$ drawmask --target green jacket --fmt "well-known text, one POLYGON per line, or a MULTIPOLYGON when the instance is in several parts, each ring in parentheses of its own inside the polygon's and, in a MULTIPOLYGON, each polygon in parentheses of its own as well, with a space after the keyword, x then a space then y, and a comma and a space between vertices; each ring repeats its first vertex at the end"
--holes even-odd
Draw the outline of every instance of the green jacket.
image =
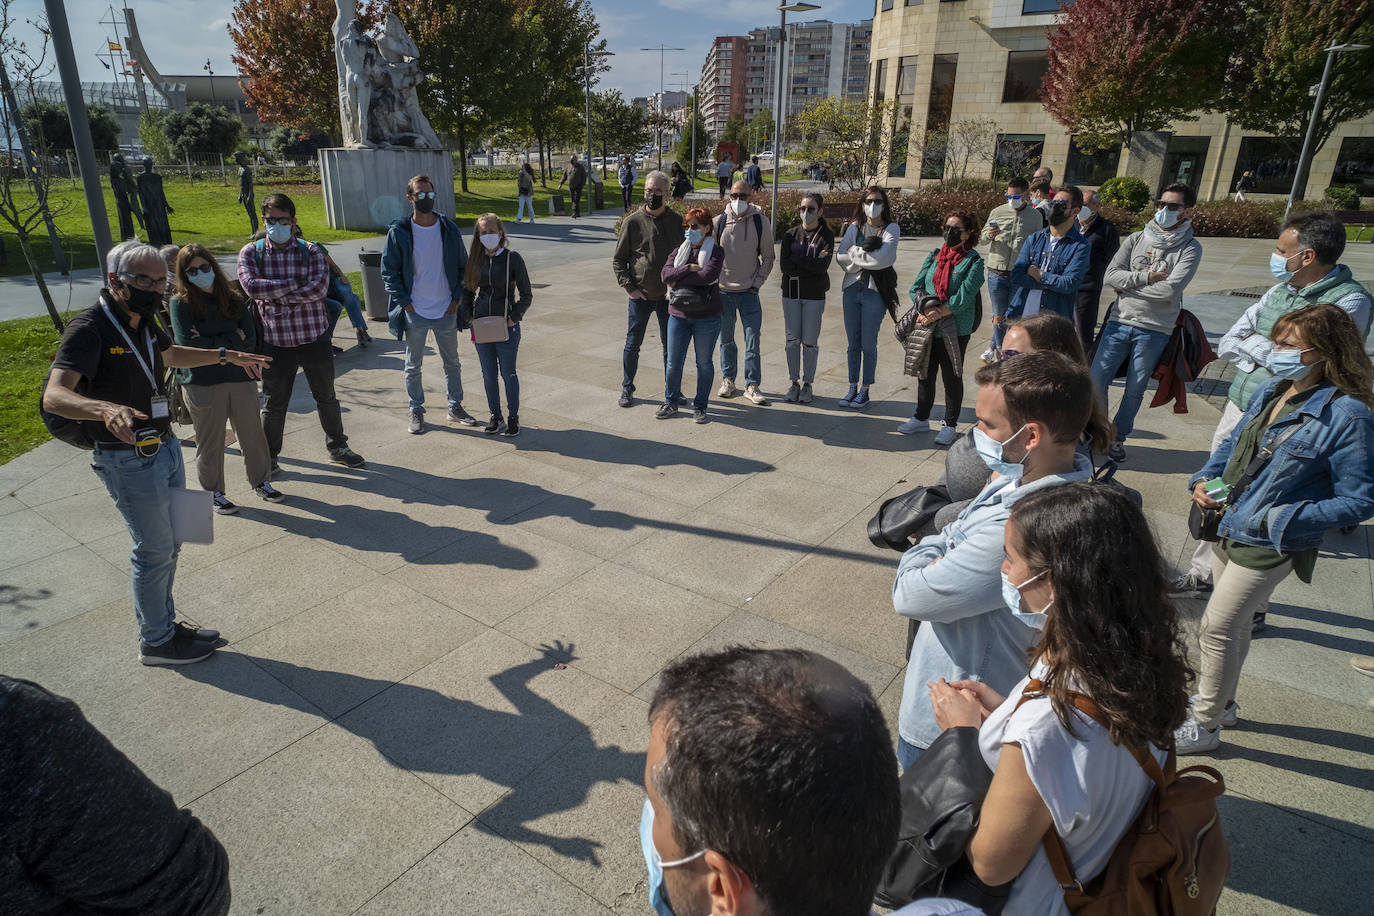
MULTIPOLYGON (((967 336, 972 333, 975 314, 975 302, 984 281, 984 261, 975 249, 970 249, 966 255, 953 269, 950 281, 949 296, 945 304, 955 316, 959 337, 967 336)), ((939 248, 929 253, 909 291, 909 296, 914 305, 924 295, 934 295, 933 280, 939 248)))
MULTIPOLYGON (((216 308, 211 314, 199 319, 194 318, 191 305, 178 296, 173 296, 168 304, 175 344, 184 346, 211 349, 224 348, 252 353, 256 347, 256 332, 253 318, 245 302, 241 303, 237 319, 223 318, 216 308)), ((252 380, 244 369, 238 366, 213 364, 205 366, 175 370, 182 384, 203 386, 252 380)))

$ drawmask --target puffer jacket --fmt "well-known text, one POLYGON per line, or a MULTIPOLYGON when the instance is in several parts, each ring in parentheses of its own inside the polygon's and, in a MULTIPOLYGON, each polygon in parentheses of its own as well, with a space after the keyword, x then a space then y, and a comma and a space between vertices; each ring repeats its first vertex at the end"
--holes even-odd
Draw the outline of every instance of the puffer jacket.
MULTIPOLYGON (((958 340, 956 318, 952 314, 930 324, 922 325, 917 320, 922 304, 936 297, 930 296, 913 305, 897 322, 894 331, 897 338, 904 346, 904 374, 920 379, 927 377, 932 341, 937 336, 943 336, 947 340, 958 340)), ((956 376, 962 376, 962 358, 957 346, 946 346, 956 376)))

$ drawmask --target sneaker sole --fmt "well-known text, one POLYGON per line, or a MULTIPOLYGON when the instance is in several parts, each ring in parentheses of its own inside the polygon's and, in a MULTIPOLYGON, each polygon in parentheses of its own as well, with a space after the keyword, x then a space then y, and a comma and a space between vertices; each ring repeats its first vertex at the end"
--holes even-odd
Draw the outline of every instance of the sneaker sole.
POLYGON ((230 508, 222 508, 216 507, 214 510, 217 515, 228 516, 237 515, 239 512, 239 507, 235 506, 230 508))
POLYGON ((146 656, 140 653, 139 660, 142 665, 151 667, 166 666, 179 666, 197 663, 209 658, 216 651, 212 646, 204 655, 188 658, 173 659, 154 656, 146 656))
POLYGON ((1177 756, 1183 756, 1199 754, 1209 754, 1219 749, 1221 743, 1219 733, 1215 741, 1185 749, 1181 748, 1176 749, 1177 756))
POLYGON ((276 495, 270 496, 259 494, 260 498, 270 503, 277 504, 283 502, 285 498, 285 494, 277 493, 276 495))
POLYGON ((351 469, 359 469, 365 467, 365 461, 360 461, 356 463, 351 463, 343 458, 331 458, 331 462, 351 469))
POLYGON ((517 432, 502 431, 501 435, 509 438, 513 438, 519 436, 520 430, 515 431, 517 432))

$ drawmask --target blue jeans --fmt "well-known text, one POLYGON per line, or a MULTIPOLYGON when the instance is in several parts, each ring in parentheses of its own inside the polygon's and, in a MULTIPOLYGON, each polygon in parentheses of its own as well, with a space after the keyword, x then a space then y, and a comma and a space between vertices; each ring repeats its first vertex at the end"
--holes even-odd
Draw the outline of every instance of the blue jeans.
POLYGON ((434 319, 427 319, 414 312, 407 312, 404 317, 406 326, 404 340, 406 354, 404 376, 411 411, 423 413, 424 393, 422 378, 422 364, 428 334, 433 331, 436 349, 442 361, 447 391, 447 402, 450 410, 459 409, 463 398, 457 336, 457 314, 447 314, 434 319))
POLYGON ((761 303, 757 292, 743 291, 733 292, 720 290, 723 309, 720 337, 721 376, 732 381, 736 378, 738 352, 734 334, 737 314, 742 324, 745 350, 745 361, 744 368, 746 385, 758 385, 761 380, 760 337, 762 317, 761 303))
POLYGON ((1106 393, 1123 361, 1129 360, 1124 393, 1114 420, 1117 441, 1124 441, 1132 433, 1134 421, 1155 368, 1171 336, 1163 332, 1143 329, 1108 320, 1102 332, 1091 371, 1098 399, 1105 409, 1107 400, 1106 393))
POLYGON ((722 321, 720 316, 692 319, 670 315, 668 325, 668 358, 665 386, 665 403, 675 403, 674 399, 680 392, 686 354, 689 343, 694 345, 697 374, 697 384, 693 408, 704 411, 708 404, 710 389, 714 379, 714 366, 713 359, 715 344, 720 331, 722 321))
POLYGON ((875 378, 878 335, 886 309, 878 292, 856 283, 843 289, 842 301, 844 323, 848 341, 848 380, 850 384, 872 385, 875 378), (859 375, 862 366, 862 381, 859 375))
POLYGON ((179 550, 172 532, 169 489, 185 487, 185 468, 180 442, 174 436, 162 444, 157 456, 142 458, 133 450, 96 448, 92 457, 92 467, 104 483, 126 523, 132 539, 131 576, 135 613, 142 643, 147 646, 158 646, 173 638, 175 612, 172 591, 179 550))
MULTIPOLYGON (((1013 287, 1009 277, 1002 277, 988 270, 986 277, 989 299, 991 303, 993 315, 1000 319, 1005 318, 1010 302, 1013 291, 1013 287)), ((992 345, 996 348, 1001 348, 1006 329, 1006 322, 996 322, 993 328, 992 345)))
POLYGON ((897 752, 898 762, 903 772, 912 766, 919 757, 923 754, 925 749, 911 744, 899 736, 899 740, 897 752))
POLYGON ((366 322, 361 302, 346 280, 336 276, 331 281, 326 304, 330 322, 329 326, 331 337, 338 319, 345 309, 348 313, 352 326, 356 329, 366 328, 366 322))
POLYGON ((657 316, 665 369, 667 360, 668 312, 667 298, 658 300, 628 298, 627 315, 627 331, 625 347, 623 353, 623 370, 622 387, 633 387, 638 368, 640 349, 647 331, 650 318, 657 316))
POLYGON ((508 328, 509 336, 505 342, 477 344, 475 346, 482 370, 485 389, 490 411, 493 416, 502 417, 499 381, 504 380, 509 417, 518 419, 519 403, 519 382, 516 373, 516 361, 521 333, 519 323, 508 328))

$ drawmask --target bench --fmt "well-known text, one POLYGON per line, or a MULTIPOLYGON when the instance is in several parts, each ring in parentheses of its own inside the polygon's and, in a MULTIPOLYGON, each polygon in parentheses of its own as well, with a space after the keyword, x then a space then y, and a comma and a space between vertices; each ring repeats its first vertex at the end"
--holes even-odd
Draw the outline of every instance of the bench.
POLYGON ((1363 232, 1367 229, 1371 231, 1371 242, 1374 243, 1374 211, 1344 210, 1336 212, 1336 216, 1346 225, 1358 227, 1354 241, 1358 242, 1363 232))

